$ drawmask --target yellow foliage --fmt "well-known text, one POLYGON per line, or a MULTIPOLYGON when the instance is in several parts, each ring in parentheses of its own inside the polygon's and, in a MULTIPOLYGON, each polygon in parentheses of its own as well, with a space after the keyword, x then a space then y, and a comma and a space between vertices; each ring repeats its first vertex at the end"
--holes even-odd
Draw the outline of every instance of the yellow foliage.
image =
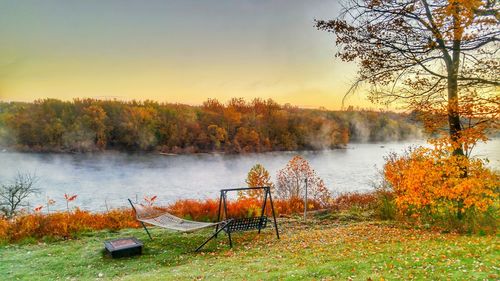
MULTIPOLYGON (((246 182, 249 187, 269 187, 273 188, 274 186, 271 180, 270 174, 269 174, 268 170, 264 168, 264 166, 260 164, 257 164, 252 167, 247 176, 246 182)), ((256 199, 260 198, 263 194, 263 190, 249 190, 247 191, 238 193, 239 199, 248 198, 252 198, 256 199)))
POLYGON ((473 159, 460 155, 453 155, 454 144, 444 139, 435 142, 434 148, 417 147, 409 150, 405 155, 399 156, 393 153, 388 157, 384 169, 384 177, 391 185, 395 194, 395 201, 400 211, 418 216, 424 212, 432 214, 437 214, 445 211, 459 215, 471 210, 483 212, 498 201, 500 182, 499 174, 485 167, 482 159, 473 159))

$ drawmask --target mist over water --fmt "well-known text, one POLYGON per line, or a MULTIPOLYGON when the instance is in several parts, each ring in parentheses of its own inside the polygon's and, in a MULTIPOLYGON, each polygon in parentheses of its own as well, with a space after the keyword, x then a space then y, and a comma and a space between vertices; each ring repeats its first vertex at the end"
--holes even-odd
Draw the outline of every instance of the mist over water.
MULTIPOLYGON (((106 210, 106 203, 109 208, 127 207, 127 198, 142 200, 144 196, 158 195, 158 204, 167 204, 179 199, 195 199, 218 198, 219 190, 224 188, 245 186, 245 178, 253 164, 260 163, 269 170, 274 182, 277 171, 283 168, 294 155, 299 154, 309 161, 311 165, 333 193, 352 191, 365 191, 373 189, 372 181, 376 179, 384 161, 383 157, 390 152, 401 152, 410 145, 423 145, 424 141, 371 143, 350 144, 347 149, 343 149, 312 152, 279 152, 238 155, 227 155, 205 154, 166 156, 155 154, 102 153, 96 154, 45 154, 6 152, 0 153, 0 183, 8 182, 19 172, 35 173, 39 179, 38 184, 42 192, 30 199, 31 206, 45 204, 47 196, 55 200, 56 204, 50 209, 65 209, 64 193, 79 195, 76 201, 70 203, 70 207, 75 206, 90 210, 106 210)), ((480 144, 475 151, 475 155, 483 158, 487 157, 490 161, 489 165, 496 169, 500 169, 500 139, 496 139, 484 144, 480 144)))

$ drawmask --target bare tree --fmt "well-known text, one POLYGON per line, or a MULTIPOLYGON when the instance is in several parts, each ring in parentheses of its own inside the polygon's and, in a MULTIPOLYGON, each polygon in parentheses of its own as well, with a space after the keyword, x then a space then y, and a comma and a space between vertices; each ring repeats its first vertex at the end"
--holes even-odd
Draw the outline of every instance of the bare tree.
POLYGON ((28 173, 18 173, 12 182, 7 184, 2 184, 0 187, 0 210, 6 217, 11 218, 18 212, 20 207, 24 207, 27 206, 26 199, 31 195, 39 192, 39 190, 36 186, 38 179, 36 176, 28 173))
MULTIPOLYGON (((499 46, 500 22, 499 5, 496 0, 399 0, 342 0, 343 8, 339 18, 332 20, 316 20, 316 28, 336 34, 336 44, 341 48, 336 55, 346 62, 355 61, 359 64, 359 70, 355 85, 350 90, 356 89, 359 84, 365 82, 371 85, 368 96, 372 101, 386 103, 402 100, 412 108, 418 109, 436 105, 443 105, 447 119, 450 139, 458 144, 453 154, 464 155, 463 142, 461 135, 463 128, 461 95, 475 96, 474 101, 481 108, 488 108, 491 112, 480 112, 485 117, 494 120, 498 117, 499 103, 498 91, 500 72, 500 65, 498 55, 499 46)), ((468 105, 466 110, 479 107, 468 105)))

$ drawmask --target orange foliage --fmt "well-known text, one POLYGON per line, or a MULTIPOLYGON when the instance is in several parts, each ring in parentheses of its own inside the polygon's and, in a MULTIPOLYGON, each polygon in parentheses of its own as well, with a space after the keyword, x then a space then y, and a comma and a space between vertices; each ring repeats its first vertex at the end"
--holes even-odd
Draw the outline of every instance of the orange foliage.
POLYGON ((0 217, 0 241, 4 240, 8 240, 7 239, 9 224, 8 220, 0 217))
POLYGON ((374 208, 377 204, 378 200, 379 200, 377 195, 375 192, 367 193, 350 192, 348 193, 344 193, 337 197, 332 200, 332 205, 333 209, 338 210, 347 210, 353 207, 364 209, 369 209, 374 208))
POLYGON ((134 216, 131 210, 114 210, 104 213, 93 213, 77 209, 71 213, 64 212, 60 212, 48 214, 39 214, 41 213, 23 215, 9 221, 4 219, 0 219, 0 240, 5 240, 16 241, 28 237, 40 238, 46 236, 65 238, 71 238, 77 233, 84 230, 118 229, 125 228, 138 227, 139 225, 134 216))
POLYGON ((356 112, 332 111, 295 108, 289 105, 281 105, 271 100, 255 99, 249 102, 239 98, 233 98, 226 105, 215 99, 209 99, 200 106, 160 103, 152 101, 131 101, 127 102, 89 99, 76 99, 70 102, 51 99, 38 100, 32 103, 0 102, 0 126, 9 129, 2 134, 2 146, 18 150, 30 151, 87 152, 106 150, 145 151, 158 151, 166 153, 191 153, 215 151, 233 153, 259 152, 285 150, 311 150, 326 149, 344 146, 349 139, 358 140, 361 136, 355 127, 362 119, 364 131, 369 131, 371 140, 378 141, 382 140, 376 132, 383 130, 391 132, 403 138, 416 129, 415 124, 409 122, 408 115, 388 112, 372 112, 363 110, 356 112))
POLYGON ((184 200, 179 200, 174 203, 168 207, 169 211, 173 214, 180 217, 184 217, 190 219, 198 221, 216 221, 217 217, 217 212, 219 203, 218 200, 211 199, 203 200, 195 200, 188 199, 184 200))
POLYGON ((385 178, 391 185, 395 193, 395 202, 401 212, 410 213, 414 216, 419 216, 423 214, 439 214, 445 212, 454 213, 459 218, 464 213, 470 210, 476 210, 483 213, 498 200, 499 175, 485 167, 483 161, 479 159, 471 159, 464 156, 452 154, 456 146, 445 138, 440 141, 436 141, 433 149, 420 147, 407 151, 405 155, 399 156, 393 153, 388 157, 384 169, 385 178))
MULTIPOLYGON (((179 200, 167 208, 173 213, 178 216, 198 221, 217 221, 218 210, 220 201, 212 199, 205 200, 179 200)), ((253 198, 243 198, 236 201, 228 201, 227 203, 228 217, 236 217, 240 218, 247 217, 259 216, 263 202, 261 200, 253 198)))
MULTIPOLYGON (((286 215, 302 213, 304 212, 304 202, 302 198, 294 197, 288 200, 275 200, 277 201, 272 203, 274 203, 275 211, 280 215, 286 215)), ((310 211, 322 209, 325 205, 321 202, 316 200, 310 200, 309 198, 307 207, 308 211, 310 211)))
MULTIPOLYGON (((180 200, 176 202, 168 207, 169 211, 177 216, 198 221, 217 221, 219 202, 218 200, 210 199, 205 200, 180 200)), ((228 201, 228 217, 235 218, 251 217, 260 215, 263 202, 262 199, 250 198, 240 198, 239 200, 233 201, 228 201)), ((293 198, 288 200, 273 200, 274 207, 276 216, 285 215, 289 215, 295 213, 301 213, 304 209, 304 201, 300 198, 293 198)), ((308 203, 308 210, 314 210, 321 209, 322 205, 317 201, 311 199, 308 203)), ((270 205, 268 200, 266 207, 266 215, 272 215, 270 205)))
MULTIPOLYGON (((32 214, 21 215, 11 220, 0 218, 0 241, 18 241, 26 237, 40 238, 48 236, 59 238, 73 238, 78 232, 89 230, 135 228, 140 226, 131 209, 117 209, 102 213, 94 213, 78 209, 70 212, 58 212, 43 214, 39 212, 32 214)), ((160 209, 164 209, 177 216, 197 221, 217 221, 219 201, 214 199, 205 200, 180 200, 167 207, 157 207, 160 209)), ((261 216, 262 199, 250 198, 243 198, 235 201, 228 201, 228 217, 235 218, 261 216)), ((273 201, 276 216, 303 212, 304 206, 303 200, 299 198, 293 198, 289 200, 277 200, 273 201)), ((311 200, 308 204, 308 210, 317 210, 323 206, 317 201, 311 200)), ((266 206, 266 216, 272 216, 269 200, 266 206)))

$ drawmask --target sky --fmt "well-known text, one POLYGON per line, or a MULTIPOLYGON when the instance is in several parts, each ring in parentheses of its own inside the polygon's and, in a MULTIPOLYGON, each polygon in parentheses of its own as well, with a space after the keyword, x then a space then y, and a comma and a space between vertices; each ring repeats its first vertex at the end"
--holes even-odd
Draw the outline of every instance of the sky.
MULTIPOLYGON (((335 58, 334 36, 314 28, 314 19, 332 19, 338 14, 339 7, 336 0, 168 0, 156 1, 104 0, 16 1, 0 0, 0 101, 31 101, 42 98, 55 98, 65 100, 76 98, 115 98, 120 100, 147 99, 173 103, 200 104, 208 98, 216 98, 224 102, 232 97, 255 98, 271 98, 280 103, 288 103, 302 107, 339 109, 342 98, 356 75, 356 66, 335 58)), ((349 98, 347 105, 369 106, 367 99, 360 93, 349 98)))

